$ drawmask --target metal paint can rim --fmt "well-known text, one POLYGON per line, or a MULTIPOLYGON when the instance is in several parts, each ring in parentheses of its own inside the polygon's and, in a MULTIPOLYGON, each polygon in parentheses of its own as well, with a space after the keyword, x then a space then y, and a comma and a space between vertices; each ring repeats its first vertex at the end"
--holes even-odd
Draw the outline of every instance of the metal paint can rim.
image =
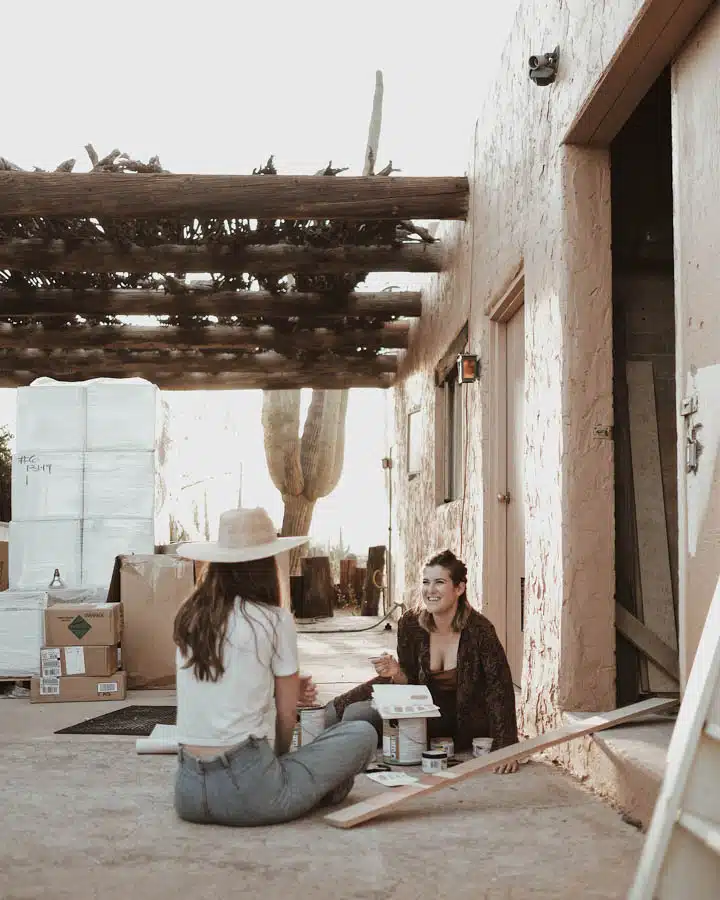
POLYGON ((445 750, 449 759, 453 759, 455 756, 454 740, 449 737, 430 738, 430 749, 438 749, 445 750))
POLYGON ((427 774, 433 774, 434 772, 446 770, 448 758, 447 754, 444 750, 436 749, 427 750, 422 753, 422 771, 427 774))

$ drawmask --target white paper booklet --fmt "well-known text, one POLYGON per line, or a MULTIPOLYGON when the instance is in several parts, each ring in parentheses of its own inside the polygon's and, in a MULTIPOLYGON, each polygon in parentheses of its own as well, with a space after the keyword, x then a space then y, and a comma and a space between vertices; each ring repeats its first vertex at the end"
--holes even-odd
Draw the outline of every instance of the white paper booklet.
POLYGON ((177 726, 173 725, 157 724, 149 737, 138 738, 136 741, 136 752, 139 754, 176 754, 178 749, 177 738, 177 726))
POLYGON ((374 684, 373 689, 373 705, 384 719, 423 718, 437 717, 441 715, 438 707, 434 704, 429 690, 426 686, 416 685, 374 684))
POLYGON ((420 778, 400 772, 380 772, 376 773, 365 773, 369 779, 373 780, 382 785, 388 787, 393 787, 418 783, 420 778))

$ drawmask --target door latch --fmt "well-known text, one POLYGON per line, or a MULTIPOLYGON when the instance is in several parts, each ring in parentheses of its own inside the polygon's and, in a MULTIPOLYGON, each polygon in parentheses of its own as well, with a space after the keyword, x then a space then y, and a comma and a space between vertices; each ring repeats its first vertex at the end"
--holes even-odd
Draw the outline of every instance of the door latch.
POLYGON ((685 464, 687 473, 697 473, 700 453, 700 445, 697 439, 697 433, 703 426, 699 423, 691 426, 689 420, 698 412, 699 406, 699 399, 697 394, 693 394, 683 398, 681 403, 680 414, 685 420, 687 432, 685 446, 685 464))
POLYGON ((497 498, 498 502, 506 505, 510 503, 511 498, 509 491, 504 493, 498 493, 497 498))

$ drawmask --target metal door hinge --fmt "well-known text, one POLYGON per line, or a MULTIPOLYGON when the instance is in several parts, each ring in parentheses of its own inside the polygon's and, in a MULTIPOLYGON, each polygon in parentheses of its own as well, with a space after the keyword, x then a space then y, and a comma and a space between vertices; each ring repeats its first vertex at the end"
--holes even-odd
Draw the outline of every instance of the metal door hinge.
POLYGON ((688 417, 695 414, 698 410, 699 406, 699 402, 697 394, 694 394, 682 399, 680 414, 683 417, 688 417))

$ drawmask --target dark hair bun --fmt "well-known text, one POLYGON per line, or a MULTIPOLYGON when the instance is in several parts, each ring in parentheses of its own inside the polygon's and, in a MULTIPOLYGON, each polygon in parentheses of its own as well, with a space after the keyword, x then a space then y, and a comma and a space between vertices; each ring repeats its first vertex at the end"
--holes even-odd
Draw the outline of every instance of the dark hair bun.
POLYGON ((447 569, 454 584, 456 585, 467 581, 467 566, 460 560, 459 560, 451 550, 447 549, 431 557, 426 563, 426 567, 437 566, 447 569))

